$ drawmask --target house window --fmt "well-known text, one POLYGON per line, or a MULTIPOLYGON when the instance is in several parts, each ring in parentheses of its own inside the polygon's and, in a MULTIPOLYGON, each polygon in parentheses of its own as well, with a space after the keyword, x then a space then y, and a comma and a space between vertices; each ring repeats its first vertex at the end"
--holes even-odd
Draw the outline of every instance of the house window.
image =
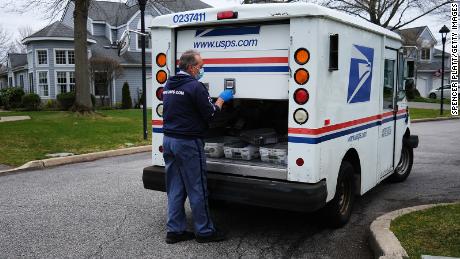
POLYGON ((13 85, 12 77, 9 77, 8 80, 8 86, 10 87, 14 86, 13 85))
POLYGON ((56 50, 55 52, 56 60, 56 64, 65 64, 67 63, 66 58, 66 51, 64 50, 56 50))
POLYGON ((55 56, 56 64, 59 65, 71 65, 75 64, 75 58, 74 51, 72 50, 55 50, 55 56))
POLYGON ((66 72, 57 72, 56 76, 57 78, 57 84, 58 88, 60 91, 60 93, 66 93, 67 91, 67 86, 68 84, 66 72))
POLYGON ((47 50, 37 50, 37 61, 38 65, 47 65, 48 63, 48 55, 47 50))
POLYGON ((75 64, 75 57, 74 50, 69 50, 67 51, 68 59, 68 64, 75 64))
POLYGON ((421 51, 421 60, 430 60, 430 48, 422 48, 421 51))
POLYGON ((73 72, 68 72, 58 71, 60 72, 56 72, 56 78, 57 86, 60 92, 60 93, 64 93, 68 92, 75 91, 75 73, 73 72))
POLYGON ((41 96, 48 97, 49 95, 48 71, 39 71, 38 74, 38 85, 40 93, 41 96))
POLYGON ((68 72, 69 76, 69 83, 70 91, 76 92, 75 91, 75 72, 68 72))
MULTIPOLYGON (((145 36, 145 43, 146 49, 151 49, 151 45, 150 38, 149 36, 145 36)), ((141 43, 142 38, 141 35, 137 35, 137 41, 138 47, 136 48, 141 49, 142 49, 142 41, 141 43)))
POLYGON ((21 73, 21 75, 19 75, 19 86, 22 88, 24 88, 24 77, 21 73))
POLYGON ((29 73, 29 91, 30 93, 34 93, 34 80, 33 73, 29 73))

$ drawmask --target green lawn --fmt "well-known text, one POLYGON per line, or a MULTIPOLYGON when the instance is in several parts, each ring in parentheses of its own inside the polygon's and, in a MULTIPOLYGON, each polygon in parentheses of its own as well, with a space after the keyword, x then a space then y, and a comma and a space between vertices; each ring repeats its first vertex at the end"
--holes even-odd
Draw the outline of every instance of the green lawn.
MULTIPOLYGON (((413 102, 419 102, 432 103, 436 103, 440 104, 441 100, 439 99, 434 99, 421 97, 417 97, 408 101, 413 102)), ((450 99, 445 98, 443 103, 449 105, 450 105, 451 102, 450 99)))
MULTIPOLYGON (((32 120, 0 123, 0 164, 16 166, 21 165, 28 161, 46 158, 45 155, 50 153, 65 152, 80 154, 126 147, 125 143, 132 143, 137 146, 150 144, 150 140, 143 140, 142 127, 142 110, 133 110, 108 110, 100 111, 94 115, 89 117, 79 116, 69 112, 51 112, 47 111, 31 112, 15 112, 1 113, 0 116, 29 115, 32 120)), ((149 111, 148 118, 149 139, 151 139, 151 122, 151 111, 149 111)))
POLYGON ((426 109, 410 108, 409 110, 410 114, 410 118, 413 119, 433 118, 442 117, 450 117, 451 115, 449 107, 447 107, 447 109, 443 111, 443 116, 440 115, 440 110, 438 109, 426 109))
MULTIPOLYGON (((409 102, 414 102, 431 103, 441 103, 441 99, 435 99, 420 97, 416 97, 412 100, 409 100, 409 102)), ((450 105, 450 99, 444 97, 444 104, 450 105)))
POLYGON ((391 231, 393 231, 411 258, 421 258, 421 254, 428 255, 454 257, 460 257, 460 204, 455 205, 441 206, 404 215, 394 220, 391 224, 391 231))

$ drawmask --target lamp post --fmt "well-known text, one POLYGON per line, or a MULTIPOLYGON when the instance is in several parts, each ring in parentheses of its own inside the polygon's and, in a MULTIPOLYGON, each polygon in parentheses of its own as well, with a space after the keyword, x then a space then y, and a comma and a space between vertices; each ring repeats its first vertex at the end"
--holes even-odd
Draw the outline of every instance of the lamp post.
POLYGON ((445 24, 440 30, 439 33, 441 33, 442 39, 443 48, 442 51, 442 59, 441 78, 441 96, 440 113, 442 116, 443 112, 443 101, 444 95, 443 97, 444 83, 444 74, 445 68, 444 64, 445 52, 445 47, 446 39, 447 35, 450 31, 446 26, 445 24))
POLYGON ((146 53, 145 38, 145 10, 146 4, 148 0, 138 0, 139 7, 141 12, 141 37, 142 59, 142 83, 143 115, 143 134, 145 141, 147 138, 148 133, 147 128, 147 103, 146 96, 147 98, 146 91, 147 93, 146 86, 146 62, 145 57, 146 53))
POLYGON ((128 29, 123 34, 119 42, 117 42, 118 50, 118 56, 123 55, 127 51, 130 41, 129 33, 132 32, 138 34, 141 38, 141 46, 142 52, 141 51, 142 58, 141 56, 142 62, 142 95, 143 103, 142 101, 143 111, 143 136, 146 140, 148 135, 147 126, 147 118, 146 81, 146 66, 145 53, 146 55, 145 47, 146 49, 145 42, 145 37, 149 35, 145 33, 145 10, 148 0, 128 0, 125 4, 128 8, 138 5, 141 13, 141 32, 136 31, 128 29))

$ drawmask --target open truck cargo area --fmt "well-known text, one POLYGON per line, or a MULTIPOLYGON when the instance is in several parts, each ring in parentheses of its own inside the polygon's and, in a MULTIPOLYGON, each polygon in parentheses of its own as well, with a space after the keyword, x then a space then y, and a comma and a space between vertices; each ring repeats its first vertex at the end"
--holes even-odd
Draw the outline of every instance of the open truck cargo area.
POLYGON ((364 194, 386 178, 396 182, 405 180, 410 173, 413 161, 413 150, 419 140, 410 134, 410 121, 404 89, 404 60, 401 49, 401 38, 395 33, 357 18, 313 4, 292 3, 278 4, 243 5, 229 8, 211 8, 155 17, 151 28, 153 72, 156 76, 152 81, 153 98, 152 133, 152 165, 144 169, 143 178, 144 188, 165 192, 165 177, 163 154, 163 111, 162 92, 167 77, 178 72, 178 58, 188 49, 199 51, 204 62, 204 76, 200 80, 208 90, 211 97, 216 98, 225 88, 234 91, 234 100, 225 104, 222 110, 214 119, 204 140, 207 159, 209 198, 276 208, 300 211, 312 211, 322 208, 334 227, 347 223, 351 213, 355 196, 364 194))

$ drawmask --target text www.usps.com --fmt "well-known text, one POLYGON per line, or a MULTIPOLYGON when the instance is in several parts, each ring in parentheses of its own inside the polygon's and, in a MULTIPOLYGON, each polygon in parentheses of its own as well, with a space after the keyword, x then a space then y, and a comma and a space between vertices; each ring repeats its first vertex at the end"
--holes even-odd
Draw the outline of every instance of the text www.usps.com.
POLYGON ((194 48, 222 48, 224 49, 234 47, 256 47, 258 43, 258 39, 252 39, 250 40, 228 40, 214 41, 194 42, 194 48))

